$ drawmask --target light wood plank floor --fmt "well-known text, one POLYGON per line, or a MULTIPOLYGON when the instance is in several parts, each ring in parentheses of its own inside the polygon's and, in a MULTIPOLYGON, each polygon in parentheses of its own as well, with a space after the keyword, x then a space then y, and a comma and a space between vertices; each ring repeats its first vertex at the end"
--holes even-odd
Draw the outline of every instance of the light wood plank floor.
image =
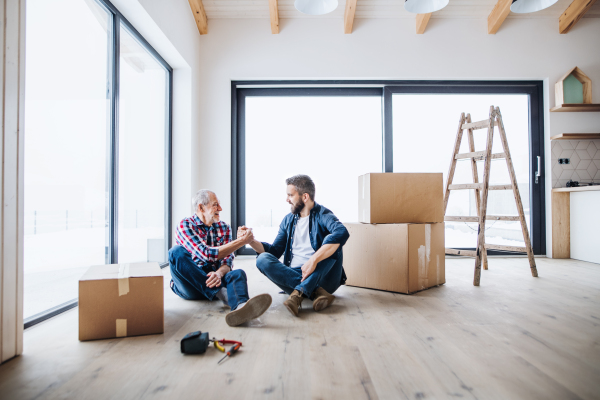
POLYGON ((251 295, 267 291, 274 297, 273 305, 261 319, 263 326, 229 328, 224 321, 225 310, 219 302, 183 301, 167 289, 165 300, 165 334, 89 342, 78 342, 77 309, 26 330, 24 354, 0 366, 0 399, 139 399, 144 398, 275 399, 600 399, 600 265, 570 260, 537 259, 540 278, 532 278, 525 258, 490 258, 490 270, 482 272, 481 287, 472 287, 473 259, 447 259, 447 284, 411 296, 351 287, 340 287, 334 305, 320 313, 313 312, 310 301, 305 301, 301 318, 293 318, 281 303, 286 299, 254 266, 254 258, 237 258, 236 267, 245 269, 249 278, 251 295), (187 333, 196 330, 208 331, 213 336, 241 340, 244 344, 241 351, 221 365, 216 364, 222 354, 211 348, 202 356, 184 356, 179 351, 179 340, 187 333))

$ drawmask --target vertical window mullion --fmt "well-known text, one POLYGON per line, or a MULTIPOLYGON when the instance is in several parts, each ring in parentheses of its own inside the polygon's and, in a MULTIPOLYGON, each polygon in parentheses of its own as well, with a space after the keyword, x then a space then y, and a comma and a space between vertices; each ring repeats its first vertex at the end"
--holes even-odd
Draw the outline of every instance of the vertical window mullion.
POLYGON ((118 202, 118 141, 119 97, 119 70, 120 48, 120 17, 113 13, 111 45, 111 61, 110 65, 111 93, 110 139, 109 176, 109 242, 108 263, 114 264, 118 262, 118 202))

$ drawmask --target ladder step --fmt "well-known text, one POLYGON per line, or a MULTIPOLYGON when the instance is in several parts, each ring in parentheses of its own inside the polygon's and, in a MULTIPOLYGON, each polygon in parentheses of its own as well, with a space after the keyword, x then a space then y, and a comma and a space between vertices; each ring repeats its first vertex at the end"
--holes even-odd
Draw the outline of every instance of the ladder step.
POLYGON ((449 248, 445 248, 445 254, 459 255, 464 256, 476 257, 477 253, 476 251, 472 250, 461 250, 449 248))
POLYGON ((501 250, 505 251, 520 252, 526 253, 527 252, 527 248, 526 247, 512 246, 503 245, 487 244, 486 242, 485 247, 486 249, 501 250))
MULTIPOLYGON (((470 184, 457 184, 449 185, 448 190, 457 190, 474 189, 478 189, 482 190, 483 188, 483 183, 474 183, 470 184)), ((512 190, 512 185, 508 184, 509 185, 489 185, 489 190, 512 190)))
MULTIPOLYGON (((486 151, 481 151, 479 152, 463 153, 455 155, 455 159, 468 159, 472 158, 476 160, 477 161, 484 160, 485 152, 486 151)), ((495 153, 491 155, 492 160, 493 159, 506 158, 506 154, 504 152, 502 153, 495 153)))
MULTIPOLYGON (((479 217, 475 216, 445 216, 444 221, 466 222, 479 222, 479 217)), ((485 220, 514 221, 520 221, 519 216, 501 216, 487 215, 485 220)))
MULTIPOLYGON (((465 130, 466 129, 470 129, 474 130, 488 128, 489 126, 489 120, 481 120, 483 121, 479 121, 470 123, 466 123, 462 125, 461 129, 465 130)), ((494 126, 497 126, 497 123, 494 119, 494 126)))

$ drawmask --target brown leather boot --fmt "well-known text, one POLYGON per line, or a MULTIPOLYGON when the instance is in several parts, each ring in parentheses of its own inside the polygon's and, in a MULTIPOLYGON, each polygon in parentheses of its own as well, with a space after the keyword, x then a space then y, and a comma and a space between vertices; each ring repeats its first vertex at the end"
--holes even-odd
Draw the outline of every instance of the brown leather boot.
POLYGON ((299 313, 299 310, 303 299, 302 295, 299 291, 295 290, 294 290, 287 300, 283 303, 285 306, 294 316, 298 317, 299 313))
POLYGON ((329 293, 319 286, 314 292, 314 296, 313 307, 314 311, 320 311, 332 304, 335 299, 335 296, 329 293))

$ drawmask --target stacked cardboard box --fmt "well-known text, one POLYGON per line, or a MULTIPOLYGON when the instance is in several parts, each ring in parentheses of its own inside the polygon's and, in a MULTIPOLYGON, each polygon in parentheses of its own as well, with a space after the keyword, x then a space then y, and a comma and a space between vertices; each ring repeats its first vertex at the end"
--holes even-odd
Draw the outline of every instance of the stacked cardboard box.
POLYGON ((359 177, 359 223, 345 224, 351 236, 344 247, 344 267, 348 276, 347 285, 405 293, 412 293, 445 283, 445 260, 443 194, 443 178, 441 173, 371 173, 359 177))

